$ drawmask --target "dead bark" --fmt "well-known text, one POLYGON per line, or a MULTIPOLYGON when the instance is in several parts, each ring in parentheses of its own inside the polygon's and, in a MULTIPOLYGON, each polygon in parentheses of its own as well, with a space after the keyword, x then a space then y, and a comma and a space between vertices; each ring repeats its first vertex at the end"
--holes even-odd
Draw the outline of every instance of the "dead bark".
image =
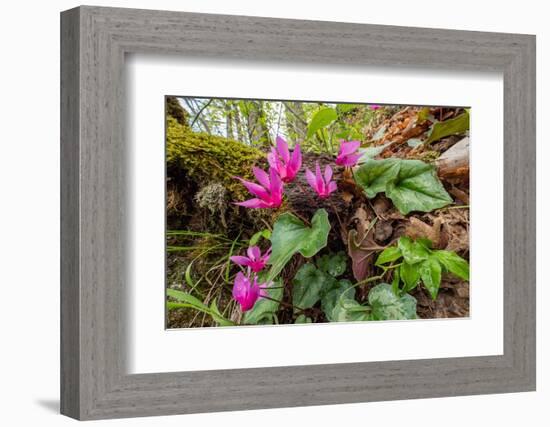
POLYGON ((469 148, 470 142, 468 136, 458 142, 440 156, 436 161, 436 165, 439 177, 445 179, 452 179, 469 177, 469 148))

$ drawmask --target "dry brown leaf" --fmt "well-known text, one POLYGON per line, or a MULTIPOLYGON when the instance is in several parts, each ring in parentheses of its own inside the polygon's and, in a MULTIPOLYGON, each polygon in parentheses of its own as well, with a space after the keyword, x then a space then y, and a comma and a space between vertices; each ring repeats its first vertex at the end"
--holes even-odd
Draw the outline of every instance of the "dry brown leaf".
POLYGON ((449 193, 461 202, 465 204, 465 205, 469 205, 470 201, 469 194, 462 190, 456 187, 452 187, 449 191, 449 193))
POLYGON ((369 220, 369 215, 364 207, 359 207, 354 214, 352 220, 356 223, 355 228, 349 231, 347 237, 348 254, 352 260, 352 269, 355 279, 359 281, 364 280, 367 276, 369 271, 369 267, 372 263, 371 257, 375 252, 384 249, 374 241, 374 229, 377 219, 369 220))
POLYGON ((407 226, 405 230, 405 234, 410 237, 414 239, 423 238, 427 238, 432 241, 434 247, 439 247, 441 238, 441 232, 442 220, 440 217, 436 217, 433 222, 433 225, 430 225, 415 217, 411 217, 407 226))

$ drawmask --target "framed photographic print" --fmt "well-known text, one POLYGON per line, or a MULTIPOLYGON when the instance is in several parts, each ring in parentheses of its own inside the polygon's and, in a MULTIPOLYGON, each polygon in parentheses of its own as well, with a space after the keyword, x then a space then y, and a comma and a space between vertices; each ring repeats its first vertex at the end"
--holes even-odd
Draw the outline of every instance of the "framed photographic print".
POLYGON ((469 317, 469 137, 469 107, 425 107, 343 103, 207 98, 167 96, 166 101, 166 124, 167 328, 286 324, 469 317))
POLYGON ((62 216, 61 393, 62 413, 78 419, 98 419, 535 390, 535 36, 94 7, 84 6, 61 13, 62 216))

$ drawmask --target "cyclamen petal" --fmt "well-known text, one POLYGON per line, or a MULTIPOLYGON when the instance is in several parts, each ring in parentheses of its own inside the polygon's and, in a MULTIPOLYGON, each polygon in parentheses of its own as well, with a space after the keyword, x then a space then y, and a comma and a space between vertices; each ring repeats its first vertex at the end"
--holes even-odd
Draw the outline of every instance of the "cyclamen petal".
POLYGON ((306 175, 306 179, 308 183, 312 188, 316 189, 317 187, 317 181, 315 175, 308 169, 307 168, 305 173, 306 175))
POLYGON ((332 181, 328 183, 327 189, 327 193, 329 194, 337 190, 337 186, 336 182, 332 181))
POLYGON ((272 168, 270 168, 269 177, 266 172, 257 168, 253 168, 254 173, 261 185, 247 181, 240 177, 236 177, 248 190, 251 193, 258 197, 242 202, 236 202, 237 205, 249 208, 276 208, 280 206, 282 202, 283 188, 282 182, 276 171, 272 168))
POLYGON ((250 208, 264 208, 269 207, 262 200, 255 198, 254 199, 250 199, 242 202, 235 202, 235 204, 243 207, 250 208))
POLYGON ((340 144, 339 154, 344 155, 348 155, 354 153, 360 146, 360 141, 342 141, 341 146, 340 144))
POLYGON ((333 173, 332 169, 328 164, 325 169, 324 178, 326 183, 330 182, 333 173))
POLYGON ((302 159, 301 156, 301 151, 298 143, 291 155, 286 141, 281 137, 277 135, 276 142, 276 147, 273 147, 267 157, 270 167, 276 171, 283 182, 291 182, 296 176, 301 166, 302 159))
POLYGON ((281 137, 277 136, 276 140, 277 150, 282 159, 285 163, 289 163, 290 155, 288 145, 286 141, 281 137))
POLYGON ((257 246, 252 246, 247 249, 247 254, 250 259, 254 261, 255 260, 259 259, 261 256, 260 248, 257 246))
POLYGON ((283 186, 282 181, 278 174, 276 170, 272 169, 270 169, 270 181, 271 183, 270 188, 272 196, 273 196, 280 199, 282 195, 283 190, 283 186))
POLYGON ((355 166, 359 160, 362 156, 361 154, 356 154, 352 155, 348 155, 347 158, 347 163, 349 163, 345 166, 355 166))
POLYGON ((263 255, 261 259, 266 265, 268 261, 269 261, 271 252, 271 248, 269 248, 269 249, 264 256, 263 255))
POLYGON ((356 152, 360 146, 360 141, 342 141, 339 150, 336 160, 336 164, 347 167, 355 166, 361 156, 356 152))
POLYGON ((240 256, 232 256, 231 255, 230 260, 236 264, 244 266, 249 266, 250 262, 250 260, 248 257, 240 256))
POLYGON ((270 188, 270 183, 269 176, 265 171, 257 167, 253 167, 252 169, 254 175, 259 183, 266 188, 270 188))
POLYGON ((281 168, 281 164, 277 151, 275 147, 274 146, 269 154, 268 152, 267 158, 270 168, 274 169, 280 172, 281 168))
POLYGON ((263 198, 269 197, 269 194, 267 190, 263 187, 259 185, 245 180, 239 177, 236 178, 247 188, 249 192, 258 197, 263 198))
POLYGON ((248 278, 241 272, 239 272, 236 276, 232 292, 233 297, 237 300, 238 300, 246 295, 248 278))
POLYGON ((239 265, 245 266, 249 268, 256 273, 263 270, 269 259, 269 255, 271 251, 270 247, 263 256, 260 249, 258 246, 252 246, 247 249, 247 257, 243 256, 234 256, 230 257, 231 261, 239 265))
POLYGON ((239 271, 236 276, 234 283, 232 294, 234 299, 239 303, 243 312, 247 311, 253 308, 257 300, 262 297, 267 296, 265 289, 269 285, 265 284, 259 284, 255 275, 251 280, 250 275, 246 275, 239 271))
POLYGON ((322 176, 320 167, 319 162, 316 162, 315 175, 316 180, 317 188, 323 188, 324 186, 324 182, 322 176))
POLYGON ((337 187, 336 182, 332 181, 331 180, 333 173, 332 169, 328 164, 325 168, 324 178, 322 174, 321 175, 321 170, 318 162, 316 162, 316 171, 315 175, 308 169, 306 169, 306 179, 308 183, 321 198, 328 198, 332 192, 336 191, 337 187))
POLYGON ((239 272, 235 279, 233 290, 233 296, 235 300, 239 303, 243 312, 252 309, 256 302, 259 297, 260 289, 258 286, 254 286, 256 283, 251 283, 250 278, 246 276, 241 272, 239 272))
POLYGON ((296 145, 292 154, 288 167, 291 171, 293 175, 294 177, 298 171, 301 167, 302 162, 301 149, 299 144, 296 144, 296 145))

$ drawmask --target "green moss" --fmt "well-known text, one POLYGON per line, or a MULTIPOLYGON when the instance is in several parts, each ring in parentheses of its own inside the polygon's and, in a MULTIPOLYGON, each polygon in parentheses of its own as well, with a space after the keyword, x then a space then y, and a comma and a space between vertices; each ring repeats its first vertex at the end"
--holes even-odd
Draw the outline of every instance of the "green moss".
POLYGON ((204 133, 194 133, 188 127, 181 125, 174 117, 167 117, 166 145, 166 158, 168 170, 173 169, 181 169, 192 179, 198 183, 201 187, 210 183, 217 182, 222 183, 227 190, 232 200, 243 200, 248 197, 248 191, 233 177, 238 176, 248 179, 252 179, 252 166, 263 162, 266 156, 262 151, 233 140, 204 133))

